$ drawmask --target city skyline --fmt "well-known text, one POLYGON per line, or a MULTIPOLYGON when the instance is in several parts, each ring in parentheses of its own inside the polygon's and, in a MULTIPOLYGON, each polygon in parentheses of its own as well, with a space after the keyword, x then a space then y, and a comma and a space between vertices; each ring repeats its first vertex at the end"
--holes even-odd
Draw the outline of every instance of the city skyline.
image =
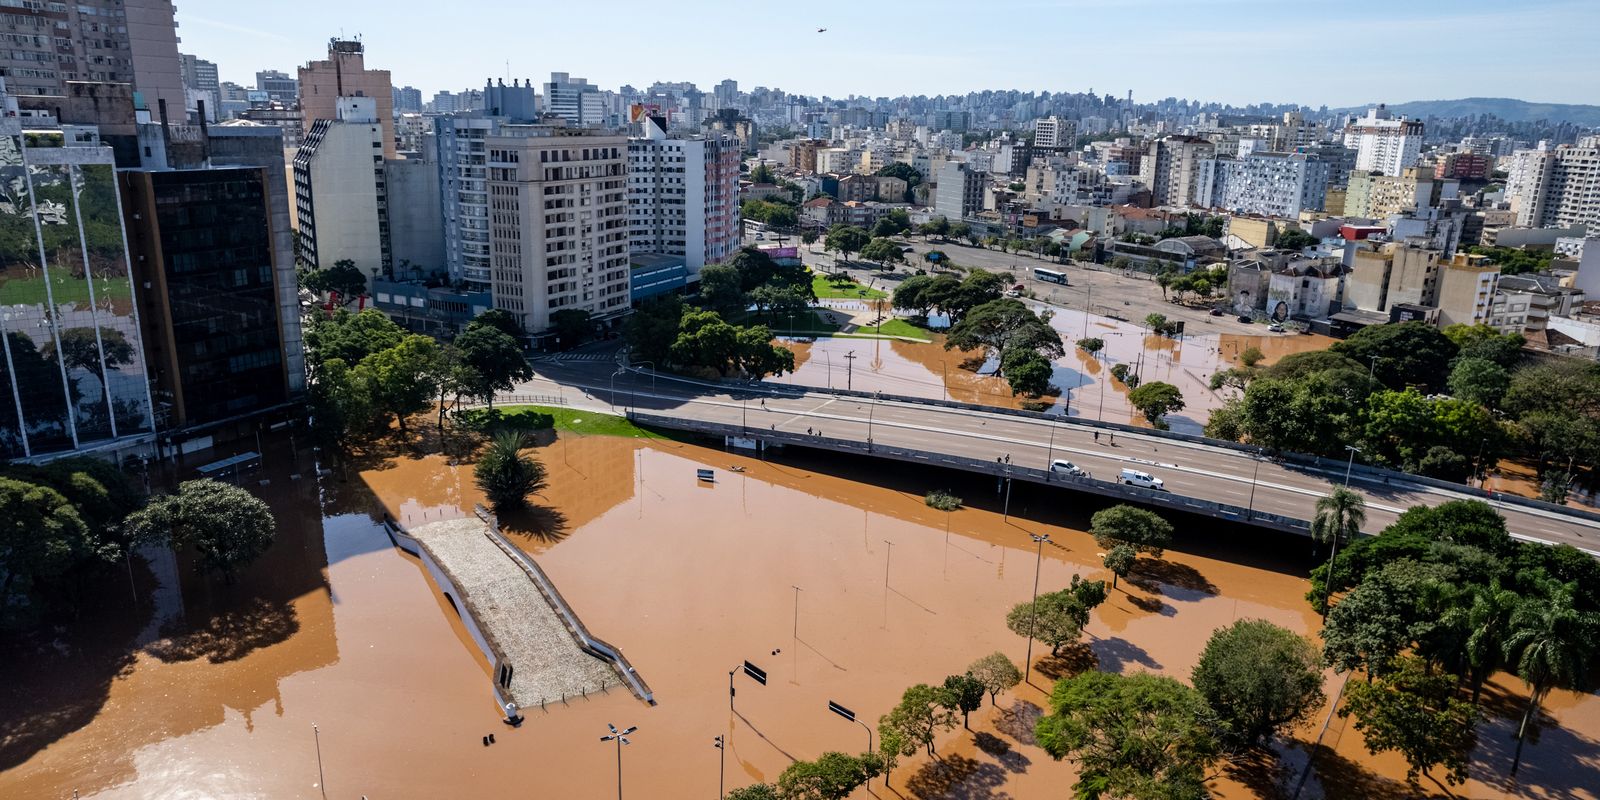
POLYGON ((241 6, 216 0, 192 0, 179 7, 181 50, 218 63, 221 79, 251 86, 256 70, 293 68, 322 55, 330 36, 362 37, 372 66, 392 70, 396 86, 411 85, 431 93, 479 86, 489 78, 546 80, 551 71, 566 71, 607 89, 686 79, 707 90, 725 77, 738 80, 743 91, 760 85, 813 96, 961 95, 973 91, 1008 89, 1124 95, 1131 89, 1137 102, 1174 97, 1229 104, 1284 103, 1334 107, 1472 97, 1505 97, 1537 102, 1588 103, 1600 98, 1600 58, 1584 39, 1600 22, 1600 5, 1544 0, 1510 8, 1480 0, 1414 3, 1402 8, 1365 0, 1345 5, 1337 19, 1296 17, 1275 0, 1237 0, 1199 4, 1182 0, 1028 0, 987 5, 980 11, 943 0, 925 4, 925 14, 825 1, 786 28, 767 26, 740 6, 718 0, 689 14, 662 14, 659 6, 624 1, 617 12, 628 20, 649 13, 649 24, 600 29, 581 7, 554 7, 533 12, 503 0, 477 1, 456 14, 421 20, 370 0, 332 6, 295 0, 270 6, 241 6), (1465 34, 1427 36, 1429 31, 1480 31, 1494 37, 1481 45, 1465 34), (529 25, 483 25, 485 18, 515 22, 524 15, 529 25), (1018 25, 1019 21, 1053 16, 1061 23, 1018 25), (550 28, 591 35, 541 36, 550 28), (904 71, 883 69, 884 60, 904 62, 904 71))

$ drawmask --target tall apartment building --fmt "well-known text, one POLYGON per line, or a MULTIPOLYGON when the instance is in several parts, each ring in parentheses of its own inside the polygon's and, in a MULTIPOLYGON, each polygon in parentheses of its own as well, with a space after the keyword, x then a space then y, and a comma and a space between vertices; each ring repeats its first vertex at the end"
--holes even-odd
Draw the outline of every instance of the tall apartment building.
POLYGON ((299 100, 299 83, 298 79, 276 70, 263 70, 255 73, 256 82, 255 87, 258 91, 266 92, 270 100, 286 104, 297 104, 299 100))
POLYGON ((952 161, 944 163, 937 174, 937 184, 935 192, 935 215, 945 217, 951 224, 973 216, 983 209, 984 191, 988 183, 988 173, 972 169, 966 163, 952 161))
POLYGON ((14 0, 5 3, 0 18, 0 36, 4 36, 4 48, 0 48, 0 71, 11 95, 65 95, 67 81, 132 83, 152 110, 163 102, 174 110, 184 108, 186 98, 179 60, 173 6, 170 0, 83 0, 74 3, 14 0))
POLYGON ((1323 211, 1326 199, 1331 166, 1313 154, 1255 151, 1237 158, 1221 158, 1202 161, 1195 201, 1201 205, 1245 214, 1294 218, 1303 210, 1323 211))
POLYGON ((1409 213, 1438 206, 1444 200, 1453 199, 1459 195, 1459 181, 1452 179, 1435 179, 1432 167, 1408 167, 1398 177, 1360 171, 1352 172, 1348 183, 1344 213, 1348 216, 1371 219, 1382 219, 1393 215, 1409 213))
POLYGON ((704 265, 723 262, 739 248, 741 232, 738 198, 739 167, 742 147, 736 136, 720 132, 689 138, 668 138, 662 118, 647 118, 640 123, 642 135, 628 140, 627 200, 630 253, 681 256, 692 283, 704 265))
POLYGON ((221 88, 216 64, 189 54, 180 54, 180 68, 186 95, 186 110, 198 112, 200 102, 204 101, 208 123, 220 120, 221 88))
POLYGON ((1077 135, 1077 121, 1061 118, 1053 115, 1048 117, 1040 118, 1033 121, 1034 131, 1033 146, 1039 148, 1070 148, 1075 144, 1077 135))
POLYGON ((1438 325, 1445 326, 1456 324, 1474 325, 1488 322, 1492 315, 1500 277, 1500 268, 1485 256, 1456 253, 1453 258, 1443 264, 1439 274, 1437 305, 1439 309, 1438 325))
POLYGON ((364 62, 364 45, 359 41, 335 39, 330 40, 327 60, 309 62, 298 70, 298 97, 304 125, 308 128, 320 119, 337 120, 337 100, 342 97, 369 97, 376 101, 378 119, 384 133, 383 158, 396 158, 393 124, 393 94, 389 70, 368 70, 364 62))
POLYGON ((419 89, 409 86, 393 88, 394 108, 397 114, 404 113, 413 113, 418 114, 422 112, 422 96, 419 89))
POLYGON ((828 148, 829 142, 823 139, 798 140, 789 151, 789 167, 802 172, 814 173, 818 172, 818 152, 828 148))
POLYGON ((1411 243, 1360 241, 1348 244, 1353 251, 1350 255, 1351 272, 1347 280, 1344 306, 1387 314, 1397 303, 1437 307, 1441 251, 1411 243))
POLYGON ((470 290, 487 291, 491 284, 486 138, 496 134, 504 124, 534 122, 538 116, 538 97, 533 84, 529 81, 510 85, 488 85, 484 93, 489 109, 487 113, 463 113, 435 118, 435 140, 443 221, 445 262, 450 280, 465 282, 470 290))
POLYGON ((374 97, 344 97, 336 105, 337 120, 317 120, 296 153, 293 168, 301 260, 311 269, 328 268, 343 260, 351 261, 368 279, 392 274, 389 209, 382 145, 383 131, 377 120, 374 97))
POLYGON ((1494 169, 1494 158, 1490 155, 1472 152, 1454 152, 1442 155, 1434 164, 1434 177, 1440 179, 1450 178, 1462 180, 1472 180, 1483 181, 1489 178, 1494 169))
POLYGON ((1356 169, 1370 171, 1391 176, 1400 176, 1403 170, 1414 165, 1420 157, 1424 126, 1420 120, 1409 120, 1403 117, 1395 117, 1384 105, 1369 109, 1366 116, 1347 127, 1344 133, 1345 146, 1357 150, 1356 169))
POLYGON ((1517 217, 1517 225, 1527 227, 1557 227, 1588 226, 1591 235, 1600 231, 1600 135, 1580 138, 1575 145, 1517 151, 1509 158, 1506 194, 1517 217))
POLYGON ((583 78, 574 78, 564 72, 552 72, 550 81, 544 85, 545 111, 565 119, 569 125, 595 127, 606 123, 606 108, 597 86, 590 84, 583 78))
POLYGON ((1197 189, 1200 183, 1201 163, 1216 156, 1215 144, 1207 140, 1189 136, 1167 136, 1150 142, 1140 168, 1140 180, 1150 189, 1153 205, 1183 207, 1195 202, 1197 189))
POLYGON ((94 130, 37 119, 18 119, 14 104, 0 123, 0 223, 8 233, 0 239, 0 289, 8 296, 0 323, 0 458, 39 458, 85 451, 115 451, 147 444, 154 430, 151 399, 145 375, 146 357, 141 338, 111 148, 100 143, 94 130))
POLYGON ((492 294, 495 307, 515 315, 527 331, 540 332, 551 328, 551 314, 565 310, 587 311, 598 322, 622 315, 630 308, 627 185, 628 142, 626 137, 551 126, 506 124, 484 139, 487 155, 492 294))

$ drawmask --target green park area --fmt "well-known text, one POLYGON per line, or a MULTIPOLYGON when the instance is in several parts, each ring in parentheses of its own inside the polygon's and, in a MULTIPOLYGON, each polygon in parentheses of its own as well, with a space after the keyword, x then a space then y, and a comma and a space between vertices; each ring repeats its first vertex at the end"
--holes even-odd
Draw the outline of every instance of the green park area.
POLYGON ((830 276, 814 272, 812 283, 815 296, 819 299, 880 299, 887 298, 888 294, 881 290, 864 287, 846 276, 830 276))
POLYGON ((516 429, 522 428, 541 429, 553 428, 558 431, 587 435, 603 435, 633 438, 660 439, 664 437, 654 432, 638 427, 624 417, 613 415, 559 406, 511 405, 494 409, 507 428, 516 429))

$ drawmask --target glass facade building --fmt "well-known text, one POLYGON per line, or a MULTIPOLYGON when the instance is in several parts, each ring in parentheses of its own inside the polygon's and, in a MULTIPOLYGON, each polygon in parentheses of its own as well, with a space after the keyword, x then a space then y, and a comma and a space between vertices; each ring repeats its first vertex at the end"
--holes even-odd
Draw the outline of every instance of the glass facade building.
POLYGON ((0 344, 0 458, 23 458, 111 446, 153 433, 153 414, 112 154, 89 130, 68 128, 23 131, 21 118, 0 119, 0 344))
POLYGON ((123 172, 121 176, 131 217, 129 233, 141 258, 137 275, 144 288, 140 293, 157 408, 163 429, 210 425, 254 413, 288 402, 289 388, 281 338, 268 181, 265 170, 256 166, 201 169, 123 172))

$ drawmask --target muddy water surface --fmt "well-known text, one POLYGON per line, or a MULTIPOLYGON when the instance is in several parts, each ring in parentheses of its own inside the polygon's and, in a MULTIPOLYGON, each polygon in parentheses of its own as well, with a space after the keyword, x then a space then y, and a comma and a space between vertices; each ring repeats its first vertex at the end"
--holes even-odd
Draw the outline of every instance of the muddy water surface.
MULTIPOLYGON (((462 512, 479 499, 468 468, 441 456, 399 457, 321 486, 281 476, 265 489, 285 529, 273 552, 231 587, 200 579, 181 563, 166 579, 181 577, 182 600, 167 597, 151 634, 125 633, 132 654, 83 680, 51 677, 91 650, 71 640, 28 654, 22 694, 5 694, 0 797, 207 797, 318 798, 318 743, 329 797, 606 796, 615 788, 615 752, 598 741, 607 723, 641 727, 623 756, 627 796, 695 799, 714 795, 718 764, 712 736, 728 736, 728 786, 775 778, 792 759, 866 748, 868 732, 826 711, 836 700, 872 724, 911 682, 936 682, 997 649, 1021 663, 1026 644, 1002 624, 1007 608, 1030 597, 1037 555, 1041 589, 1060 588, 1074 573, 1103 578, 1095 542, 1081 531, 1096 506, 1075 495, 1018 486, 1005 517, 992 483, 966 475, 794 455, 777 464, 680 443, 564 437, 536 448, 551 474, 539 511, 505 520, 513 540, 536 556, 594 633, 623 648, 660 701, 651 708, 620 691, 529 712, 529 723, 512 732, 496 721, 485 664, 416 562, 392 549, 372 518, 382 509, 409 524, 462 512), (728 671, 748 659, 768 670, 766 687, 738 674, 734 711, 729 708, 728 671), (950 515, 927 508, 922 493, 949 487, 970 505, 950 515), (21 702, 29 687, 54 692, 50 701, 21 702), (694 479, 702 466, 718 471, 714 485, 694 479), (1029 533, 1049 533, 1053 542, 1036 551, 1029 533)), ((1182 520, 1182 549, 1151 561, 1098 610, 1083 644, 1054 657, 1037 645, 1032 682, 939 740, 942 762, 914 759, 895 770, 892 793, 907 797, 1061 797, 1074 777, 1033 743, 1030 729, 1052 677, 1084 668, 1155 671, 1186 677, 1211 630, 1241 617, 1264 618, 1306 633, 1318 623, 1303 601, 1304 551, 1271 536, 1197 520, 1182 520)), ((1552 788, 1539 792, 1501 783, 1504 721, 1485 730, 1483 756, 1462 796, 1594 797, 1600 703, 1561 694, 1547 706, 1565 727, 1546 726, 1527 753, 1522 776, 1552 788)), ((1366 756, 1357 733, 1335 722, 1325 757, 1334 797, 1402 796, 1400 763, 1366 756)), ((1272 772, 1246 769, 1225 773, 1215 786, 1223 797, 1268 796, 1272 772)), ((1514 711, 1521 687, 1507 682, 1503 706, 1514 711)))

